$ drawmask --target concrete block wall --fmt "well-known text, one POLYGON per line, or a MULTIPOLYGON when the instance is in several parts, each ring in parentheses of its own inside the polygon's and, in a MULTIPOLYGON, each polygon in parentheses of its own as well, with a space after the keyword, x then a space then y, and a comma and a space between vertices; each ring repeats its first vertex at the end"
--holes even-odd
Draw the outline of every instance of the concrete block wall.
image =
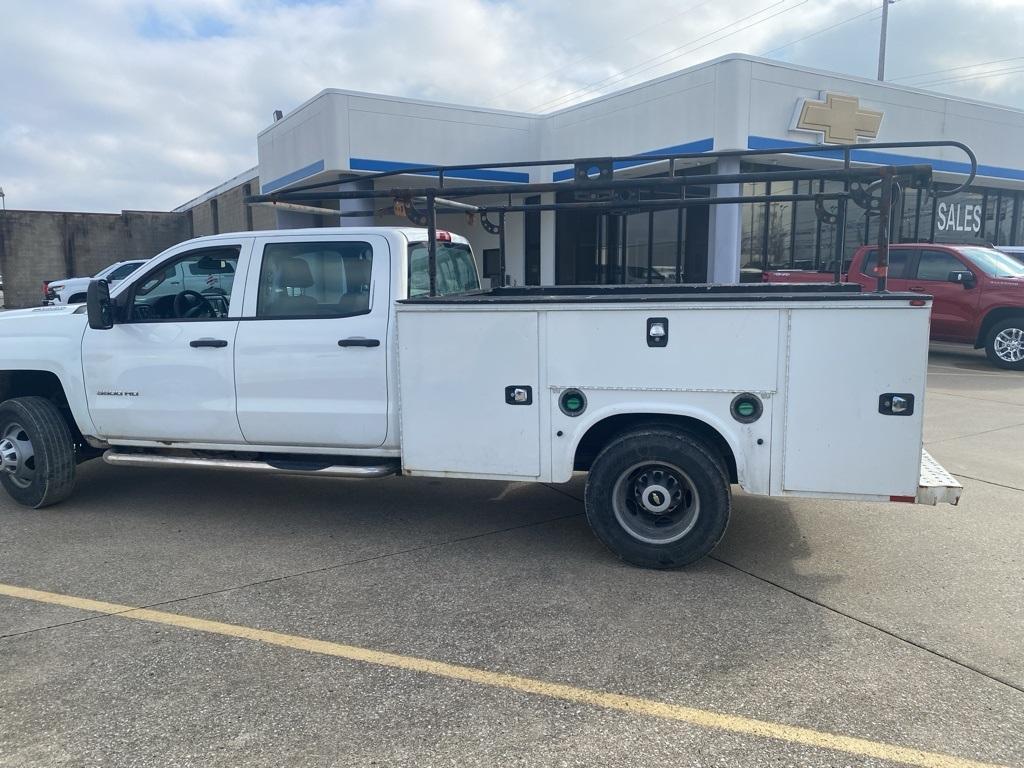
POLYGON ((39 305, 43 298, 41 287, 44 281, 76 276, 89 276, 113 262, 154 256, 167 248, 192 236, 190 217, 185 213, 126 211, 119 214, 70 213, 15 210, 0 214, 0 271, 4 284, 4 309, 39 305))
POLYGON ((244 197, 249 194, 256 194, 259 187, 258 179, 254 179, 246 184, 240 184, 204 201, 189 209, 193 219, 193 231, 195 237, 232 232, 273 229, 277 227, 275 212, 271 208, 260 206, 250 207, 243 204, 244 197), (216 206, 216 217, 213 215, 216 206))

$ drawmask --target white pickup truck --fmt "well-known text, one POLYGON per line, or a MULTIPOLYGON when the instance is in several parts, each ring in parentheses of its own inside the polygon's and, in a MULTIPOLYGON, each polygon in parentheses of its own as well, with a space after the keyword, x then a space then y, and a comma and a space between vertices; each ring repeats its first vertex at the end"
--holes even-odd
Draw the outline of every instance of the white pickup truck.
POLYGON ((43 284, 44 305, 76 304, 85 302, 89 283, 94 279, 105 279, 112 288, 133 273, 137 269, 144 264, 146 260, 132 260, 112 263, 98 272, 92 277, 75 277, 49 281, 43 284))
POLYGON ((726 531, 732 483, 753 494, 886 501, 957 502, 961 487, 921 450, 930 300, 918 294, 863 293, 855 286, 645 286, 480 289, 475 259, 464 237, 437 232, 435 296, 429 296, 427 230, 411 228, 339 228, 216 235, 175 245, 109 293, 104 281, 92 282, 87 306, 44 307, 0 313, 0 481, 14 500, 34 508, 56 503, 71 494, 77 463, 101 455, 112 465, 185 466, 354 478, 393 474, 564 483, 577 471, 589 471, 585 507, 592 529, 611 550, 630 563, 655 568, 679 567, 709 553, 726 531), (169 292, 164 284, 191 266, 217 273, 219 293, 169 292))

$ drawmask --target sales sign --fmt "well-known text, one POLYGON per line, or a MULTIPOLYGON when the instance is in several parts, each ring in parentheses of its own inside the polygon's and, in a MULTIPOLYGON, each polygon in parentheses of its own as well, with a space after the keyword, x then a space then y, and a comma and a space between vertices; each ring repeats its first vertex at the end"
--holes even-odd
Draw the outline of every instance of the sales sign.
POLYGON ((977 234, 981 232, 983 210, 981 205, 970 204, 959 202, 939 202, 936 209, 936 227, 937 231, 970 233, 977 234))

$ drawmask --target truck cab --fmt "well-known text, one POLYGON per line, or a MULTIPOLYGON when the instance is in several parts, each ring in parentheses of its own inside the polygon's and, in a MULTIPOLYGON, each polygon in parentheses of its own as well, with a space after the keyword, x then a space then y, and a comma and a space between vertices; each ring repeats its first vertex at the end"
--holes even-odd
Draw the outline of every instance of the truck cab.
MULTIPOLYGON (((82 340, 83 380, 94 437, 150 445, 171 442, 180 447, 207 448, 245 447, 296 452, 398 450, 397 430, 388 396, 394 397, 395 372, 388 363, 394 300, 424 293, 429 283, 423 229, 346 228, 215 236, 188 241, 161 255, 134 279, 117 287, 111 294, 113 325, 108 329, 85 328, 82 340)), ((439 292, 450 293, 479 289, 479 278, 472 252, 464 238, 446 233, 438 250, 437 279, 439 292)))

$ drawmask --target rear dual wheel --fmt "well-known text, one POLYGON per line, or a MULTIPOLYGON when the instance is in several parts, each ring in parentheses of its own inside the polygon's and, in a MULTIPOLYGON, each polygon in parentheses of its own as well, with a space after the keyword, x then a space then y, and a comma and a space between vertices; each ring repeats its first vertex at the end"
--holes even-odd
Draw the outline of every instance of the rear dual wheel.
POLYGON ((588 522, 599 539, 615 554, 625 561, 637 566, 660 569, 678 568, 699 559, 712 551, 724 534, 731 510, 731 499, 729 481, 721 456, 698 437, 668 430, 648 429, 625 434, 612 441, 593 462, 587 482, 585 497, 588 522))

